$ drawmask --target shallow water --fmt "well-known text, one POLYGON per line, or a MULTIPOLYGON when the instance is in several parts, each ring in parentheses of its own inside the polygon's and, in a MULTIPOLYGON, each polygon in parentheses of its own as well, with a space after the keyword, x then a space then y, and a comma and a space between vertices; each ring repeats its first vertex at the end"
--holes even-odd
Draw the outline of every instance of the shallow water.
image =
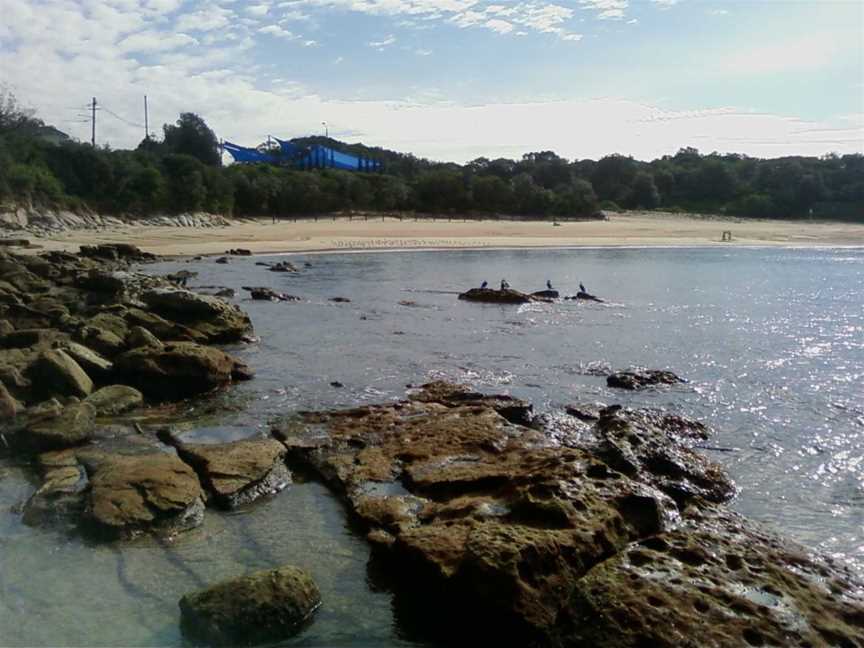
MULTIPOLYGON (((290 256, 302 269, 296 274, 272 273, 253 264, 263 258, 234 258, 229 266, 205 262, 148 265, 148 271, 167 272, 182 268, 200 272, 194 285, 267 286, 305 298, 301 303, 251 302, 239 294, 237 300, 251 315, 261 343, 233 349, 257 370, 257 378, 223 395, 240 410, 187 427, 187 439, 238 439, 266 429, 270 419, 297 409, 343 406, 401 398, 406 386, 441 377, 529 399, 542 412, 585 400, 656 406, 703 419, 716 430, 705 451, 728 468, 741 490, 732 506, 800 541, 846 559, 864 572, 864 250, 719 249, 473 250, 469 251, 290 256), (575 294, 580 281, 610 304, 571 303, 494 306, 458 302, 455 293, 486 280, 495 286, 503 276, 517 289, 540 290, 548 279, 565 294, 575 294), (634 394, 607 389, 604 373, 634 365, 672 369, 690 381, 684 386, 634 394), (349 297, 350 303, 329 302, 335 296, 349 297)), ((315 482, 295 484, 274 499, 231 516, 208 511, 204 527, 169 545, 146 541, 94 548, 57 532, 25 528, 8 505, 25 500, 34 487, 25 468, 0 463, 0 601, 0 645, 180 645, 177 600, 190 590, 252 569, 287 563, 308 567, 322 588, 324 603, 314 623, 287 646, 413 645, 394 619, 390 596, 369 583, 366 542, 348 528, 340 503, 315 482)))

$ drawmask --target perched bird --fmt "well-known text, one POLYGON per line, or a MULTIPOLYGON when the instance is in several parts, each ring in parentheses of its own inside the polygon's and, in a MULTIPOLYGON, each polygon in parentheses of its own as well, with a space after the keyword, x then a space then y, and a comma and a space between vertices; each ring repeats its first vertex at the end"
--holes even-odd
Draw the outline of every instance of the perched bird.
POLYGON ((507 283, 506 279, 502 279, 501 282, 501 290, 504 290, 510 287, 508 281, 507 283))
POLYGON ((550 280, 547 280, 546 284, 547 288, 547 289, 552 290, 552 285, 550 280))
POLYGON ((579 288, 580 286, 580 291, 584 293, 587 293, 587 291, 584 285, 580 281, 579 288))
POLYGON ((484 289, 488 286, 488 282, 484 280, 479 288, 484 289))

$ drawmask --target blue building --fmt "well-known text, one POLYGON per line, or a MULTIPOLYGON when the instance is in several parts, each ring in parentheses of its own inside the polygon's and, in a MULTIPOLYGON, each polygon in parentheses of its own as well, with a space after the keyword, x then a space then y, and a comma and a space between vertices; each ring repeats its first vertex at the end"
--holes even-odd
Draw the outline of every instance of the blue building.
POLYGON ((268 163, 298 169, 336 169, 365 172, 376 172, 382 170, 381 162, 372 159, 344 153, 323 145, 314 145, 310 147, 301 147, 291 142, 274 138, 279 145, 279 149, 263 152, 253 148, 247 148, 228 142, 223 142, 223 150, 229 153, 237 163, 268 163))

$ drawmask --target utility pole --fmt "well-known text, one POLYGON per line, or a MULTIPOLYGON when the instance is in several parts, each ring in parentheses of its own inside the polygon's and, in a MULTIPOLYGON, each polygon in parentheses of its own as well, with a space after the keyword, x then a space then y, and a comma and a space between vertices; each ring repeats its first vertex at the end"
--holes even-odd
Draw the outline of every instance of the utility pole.
POLYGON ((145 141, 149 141, 149 131, 148 114, 148 110, 147 97, 148 96, 144 95, 144 111, 145 133, 145 141))
POLYGON ((97 101, 94 96, 92 99, 92 107, 91 130, 91 144, 95 149, 96 143, 95 145, 96 113, 97 101))

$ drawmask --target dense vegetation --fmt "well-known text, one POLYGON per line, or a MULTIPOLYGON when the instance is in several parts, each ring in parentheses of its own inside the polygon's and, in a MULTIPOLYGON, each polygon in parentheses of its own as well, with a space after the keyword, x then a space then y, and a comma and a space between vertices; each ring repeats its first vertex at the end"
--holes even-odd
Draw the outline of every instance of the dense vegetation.
POLYGON ((525 154, 521 160, 479 158, 467 164, 438 163, 391 151, 319 137, 294 139, 300 145, 320 144, 383 161, 385 173, 371 174, 332 170, 298 171, 266 165, 221 165, 217 138, 200 117, 185 112, 174 125, 165 124, 163 141, 143 140, 136 150, 111 150, 74 142, 51 143, 43 136, 46 126, 20 107, 11 94, 0 91, 0 201, 22 201, 112 213, 132 213, 204 211, 241 215, 282 215, 329 212, 348 209, 373 210, 412 210, 437 213, 465 212, 567 217, 592 214, 599 208, 663 209, 723 213, 752 217, 801 217, 814 211, 816 216, 864 218, 864 157, 860 154, 763 160, 740 155, 701 154, 691 147, 649 163, 614 154, 598 160, 567 160, 550 151, 525 154))

